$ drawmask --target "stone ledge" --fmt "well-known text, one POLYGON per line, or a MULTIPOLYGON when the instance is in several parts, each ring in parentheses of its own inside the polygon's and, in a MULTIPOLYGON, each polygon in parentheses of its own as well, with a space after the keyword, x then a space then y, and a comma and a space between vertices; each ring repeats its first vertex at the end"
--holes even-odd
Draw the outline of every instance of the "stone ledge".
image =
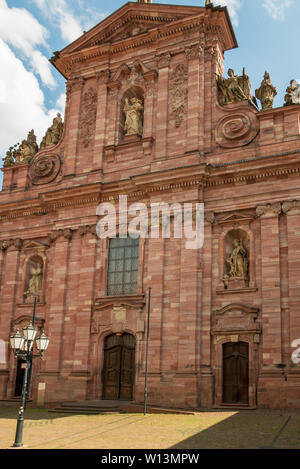
POLYGON ((259 289, 256 287, 252 287, 250 288, 232 289, 218 289, 217 287, 216 292, 218 294, 223 294, 240 293, 250 293, 255 292, 259 289))

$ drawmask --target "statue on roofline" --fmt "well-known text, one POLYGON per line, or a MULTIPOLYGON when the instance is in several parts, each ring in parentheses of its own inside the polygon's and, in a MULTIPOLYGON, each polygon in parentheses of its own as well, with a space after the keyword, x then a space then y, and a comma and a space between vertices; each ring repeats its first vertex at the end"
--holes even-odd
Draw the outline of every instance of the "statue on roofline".
POLYGON ((245 68, 243 68, 243 72, 241 76, 236 76, 233 69, 228 69, 228 77, 230 78, 225 78, 220 75, 216 75, 216 78, 219 90, 222 92, 223 102, 222 104, 229 104, 235 102, 243 101, 247 100, 255 103, 255 101, 251 95, 251 86, 249 77, 245 74, 245 68))
POLYGON ((62 120, 61 115, 59 112, 56 117, 53 120, 52 126, 47 129, 45 136, 44 136, 40 145, 40 150, 44 149, 45 148, 50 145, 54 145, 57 144, 60 140, 62 136, 63 130, 63 124, 62 120))
POLYGON ((286 90, 285 100, 285 104, 284 105, 286 106, 294 104, 300 104, 300 85, 297 80, 291 80, 289 85, 286 90))
POLYGON ((135 0, 139 3, 152 3, 152 0, 135 0))
POLYGON ((277 90, 276 89, 272 84, 271 82, 269 73, 266 71, 264 75, 264 78, 259 89, 258 88, 255 92, 256 97, 260 100, 263 112, 265 110, 272 109, 274 99, 277 94, 277 90))
POLYGON ((38 146, 36 141, 36 137, 33 128, 28 134, 27 139, 22 141, 21 144, 17 144, 9 148, 4 159, 3 167, 8 167, 13 165, 17 163, 29 163, 34 156, 38 150, 38 146))

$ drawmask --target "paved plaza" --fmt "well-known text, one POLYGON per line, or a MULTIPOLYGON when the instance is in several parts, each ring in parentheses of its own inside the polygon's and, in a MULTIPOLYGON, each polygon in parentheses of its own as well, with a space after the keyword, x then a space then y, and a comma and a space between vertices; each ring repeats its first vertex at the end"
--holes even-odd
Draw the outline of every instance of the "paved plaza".
MULTIPOLYGON (((245 411, 208 411, 198 412, 193 415, 177 414, 149 414, 145 416, 141 413, 113 413, 94 415, 73 415, 51 412, 46 409, 27 409, 25 415, 23 442, 28 449, 254 449, 269 448, 300 449, 300 411, 265 411, 261 410, 245 411)), ((14 441, 18 408, 0 407, 0 449, 10 448, 14 441)))

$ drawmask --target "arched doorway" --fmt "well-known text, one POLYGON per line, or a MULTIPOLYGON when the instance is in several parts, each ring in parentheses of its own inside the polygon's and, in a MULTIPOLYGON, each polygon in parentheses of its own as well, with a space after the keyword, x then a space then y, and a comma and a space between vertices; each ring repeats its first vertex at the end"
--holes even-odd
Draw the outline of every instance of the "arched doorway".
POLYGON ((233 343, 232 342, 223 344, 223 404, 248 404, 249 400, 249 345, 245 342, 239 342, 233 343))
POLYGON ((125 333, 118 333, 107 336, 104 343, 104 356, 103 379, 103 399, 126 400, 131 400, 133 395, 133 391, 135 364, 135 339, 133 335, 125 333))

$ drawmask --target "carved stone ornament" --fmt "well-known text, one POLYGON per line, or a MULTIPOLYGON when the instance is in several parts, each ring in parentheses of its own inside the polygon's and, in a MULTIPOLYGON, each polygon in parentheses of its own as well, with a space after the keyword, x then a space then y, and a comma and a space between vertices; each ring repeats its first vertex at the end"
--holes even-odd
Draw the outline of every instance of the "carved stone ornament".
POLYGON ((300 84, 295 80, 291 80, 289 85, 286 90, 285 100, 285 104, 283 105, 287 106, 295 104, 300 104, 300 84))
POLYGON ((187 85, 188 73, 187 66, 183 64, 178 64, 175 69, 170 75, 169 90, 170 95, 169 98, 169 110, 170 114, 175 120, 175 126, 180 127, 187 109, 187 98, 188 90, 187 85))
POLYGON ((272 109, 274 99, 277 94, 277 90, 276 89, 272 84, 271 82, 269 73, 266 71, 262 82, 260 88, 255 91, 255 96, 260 100, 263 112, 265 110, 272 109))
POLYGON ((219 120, 216 126, 215 133, 215 138, 218 145, 224 148, 234 148, 247 145, 252 142, 259 132, 259 123, 255 113, 246 109, 244 109, 238 112, 231 113, 219 120))
POLYGON ((29 176, 32 184, 37 185, 49 183, 55 180, 59 173, 61 168, 61 160, 58 154, 42 154, 33 159, 30 165, 29 170, 29 176))
MULTIPOLYGON (((223 332, 234 333, 229 335, 234 336, 236 331, 248 331, 254 333, 260 332, 261 328, 260 324, 257 320, 258 316, 258 309, 250 307, 240 304, 230 304, 215 312, 215 324, 212 329, 212 333, 217 335, 223 332)), ((235 336, 233 341, 236 340, 235 336)))
POLYGON ((80 130, 80 140, 85 148, 87 148, 93 140, 95 132, 96 124, 97 105, 98 97, 97 90, 91 87, 84 94, 83 96, 81 110, 81 117, 79 126, 80 130))

